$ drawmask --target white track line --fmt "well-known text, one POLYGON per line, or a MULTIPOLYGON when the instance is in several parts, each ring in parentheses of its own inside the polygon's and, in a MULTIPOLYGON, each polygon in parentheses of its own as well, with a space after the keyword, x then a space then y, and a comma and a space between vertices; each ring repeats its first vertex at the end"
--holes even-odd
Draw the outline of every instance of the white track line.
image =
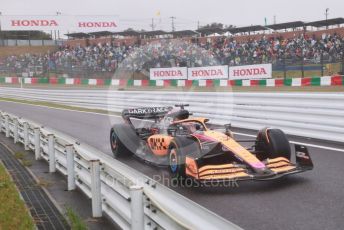
MULTIPOLYGON (((62 108, 58 108, 42 105, 35 105, 22 102, 17 102, 2 100, 0 100, 1 103, 1 101, 11 103, 16 103, 20 104, 33 106, 42 107, 59 110, 74 112, 78 112, 83 113, 98 115, 116 117, 121 117, 120 115, 106 114, 94 112, 83 111, 71 109, 62 108)), ((322 149, 333 151, 344 152, 344 149, 334 148, 326 146, 320 145, 308 144, 310 143, 296 142, 292 141, 289 143, 303 145, 308 147, 312 147, 322 149)), ((242 133, 234 132, 234 134, 242 136, 253 137, 255 138, 256 136, 254 135, 242 133)))
MULTIPOLYGON (((344 152, 344 149, 334 148, 326 146, 312 144, 300 142, 290 141, 290 143, 300 145, 304 145, 304 146, 317 148, 333 151, 344 152)), ((243 133, 240 133, 234 132, 234 134, 242 136, 253 137, 254 137, 255 139, 256 135, 247 134, 243 133)))

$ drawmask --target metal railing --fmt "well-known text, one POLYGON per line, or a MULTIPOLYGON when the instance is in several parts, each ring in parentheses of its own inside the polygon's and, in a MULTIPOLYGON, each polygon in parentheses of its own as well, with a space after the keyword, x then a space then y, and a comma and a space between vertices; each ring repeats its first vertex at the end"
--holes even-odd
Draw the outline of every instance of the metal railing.
POLYGON ((67 190, 73 190, 77 187, 92 200, 92 217, 100 217, 105 213, 113 221, 123 229, 133 229, 137 230, 150 229, 242 229, 237 226, 211 212, 146 176, 92 147, 80 142, 74 138, 36 123, 5 112, 0 112, 0 132, 4 132, 7 138, 12 137, 15 143, 22 143, 26 149, 34 152, 36 160, 42 159, 48 162, 50 174, 58 171, 67 177, 67 190))

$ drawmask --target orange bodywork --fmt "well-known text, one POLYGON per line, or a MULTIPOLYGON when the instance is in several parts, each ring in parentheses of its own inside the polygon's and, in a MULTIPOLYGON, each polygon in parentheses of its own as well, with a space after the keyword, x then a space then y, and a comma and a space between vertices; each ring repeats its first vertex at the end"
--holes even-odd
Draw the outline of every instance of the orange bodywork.
POLYGON ((197 179, 199 179, 198 172, 198 168, 197 164, 194 159, 190 158, 191 157, 186 157, 185 163, 186 167, 186 174, 193 177, 197 179))
POLYGON ((221 142, 224 147, 231 151, 239 157, 245 162, 253 167, 257 168, 261 168, 265 167, 263 163, 255 156, 233 139, 226 135, 222 133, 214 131, 207 131, 203 133, 205 134, 204 135, 215 141, 221 142))
POLYGON ((268 159, 266 166, 273 171, 277 173, 292 170, 296 168, 296 166, 291 163, 290 162, 290 161, 285 158, 281 157, 277 157, 279 158, 272 159, 268 159))
POLYGON ((150 148, 153 153, 154 154, 158 156, 166 156, 168 153, 168 148, 173 138, 174 137, 172 137, 165 135, 153 135, 149 137, 147 142, 150 148))
POLYGON ((202 123, 206 130, 208 130, 205 124, 205 123, 210 120, 206 118, 196 117, 191 118, 193 119, 188 119, 176 121, 172 122, 175 124, 189 122, 196 121, 202 123))
MULTIPOLYGON (((257 157, 242 146, 232 138, 221 132, 209 130, 204 123, 209 119, 201 118, 193 118, 174 122, 175 124, 188 122, 197 121, 203 124, 204 130, 201 135, 196 133, 192 135, 197 139, 204 139, 207 141, 220 142, 223 147, 232 152, 244 162, 251 166, 252 168, 261 169, 268 168, 277 173, 286 172, 297 168, 290 161, 285 158, 281 157, 273 159, 269 159, 264 163, 260 161, 257 157)), ((237 178, 246 178, 250 176, 247 171, 239 166, 232 164, 209 165, 198 167, 196 160, 191 157, 186 156, 185 163, 185 174, 196 179, 205 180, 210 180, 214 179, 223 180, 237 178)), ((156 134, 158 135, 153 135, 148 138, 147 142, 154 155, 161 156, 166 156, 168 153, 168 148, 175 138, 167 135, 156 134)), ((202 141, 199 142, 202 146, 202 141)))
MULTIPOLYGON (((237 142, 235 140, 224 134, 216 131, 207 130, 202 134, 201 138, 205 138, 210 141, 219 142, 226 148, 242 159, 242 161, 246 163, 252 167, 257 169, 261 169, 268 168, 277 173, 285 172, 293 170, 297 167, 285 158, 281 157, 273 159, 269 159, 265 164, 258 159, 255 155, 251 153, 237 142)), ((241 178, 245 178, 250 177, 246 170, 242 168, 232 164, 208 165, 198 168, 197 163, 195 160, 189 157, 186 157, 186 174, 195 178, 195 179, 206 180, 216 179, 220 180, 225 179, 241 178)), ((198 138, 197 134, 193 135, 198 138)))
POLYGON ((186 175, 190 176, 196 179, 206 180, 213 179, 230 179, 234 178, 247 177, 249 176, 245 171, 244 169, 237 167, 236 166, 232 164, 214 165, 210 165, 204 166, 198 169, 197 164, 194 159, 190 158, 191 157, 186 157, 186 175))

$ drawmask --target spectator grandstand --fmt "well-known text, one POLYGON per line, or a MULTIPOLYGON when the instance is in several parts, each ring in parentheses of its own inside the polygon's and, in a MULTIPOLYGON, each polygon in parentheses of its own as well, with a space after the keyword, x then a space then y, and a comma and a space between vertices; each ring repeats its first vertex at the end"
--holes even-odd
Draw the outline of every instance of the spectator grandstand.
MULTIPOLYGON (((75 43, 76 40, 67 41, 64 46, 60 46, 57 51, 39 55, 35 54, 25 54, 17 56, 8 56, 0 61, 1 70, 17 73, 28 72, 30 68, 38 66, 41 72, 64 73, 82 75, 96 73, 107 73, 110 77, 119 67, 122 71, 147 73, 150 68, 182 66, 192 67, 220 65, 239 65, 271 63, 277 68, 286 69, 287 65, 301 66, 305 65, 344 62, 344 28, 337 28, 320 31, 308 32, 301 30, 295 30, 291 32, 268 34, 213 36, 203 37, 195 36, 195 32, 186 31, 175 33, 173 37, 155 38, 161 35, 167 35, 164 31, 145 32, 145 36, 152 37, 141 39, 136 32, 116 33, 123 38, 109 37, 109 33, 103 33, 93 34, 101 37, 94 39, 89 39, 89 34, 78 34, 78 36, 86 36, 83 42, 75 43)), ((231 32, 247 32, 248 26, 244 28, 232 28, 231 32)), ((314 22, 311 26, 324 25, 319 22, 314 22)), ((283 28, 284 24, 275 25, 276 29, 283 28)), ((294 22, 295 27, 299 27, 301 22, 294 22)), ((255 29, 263 29, 256 26, 255 29)))

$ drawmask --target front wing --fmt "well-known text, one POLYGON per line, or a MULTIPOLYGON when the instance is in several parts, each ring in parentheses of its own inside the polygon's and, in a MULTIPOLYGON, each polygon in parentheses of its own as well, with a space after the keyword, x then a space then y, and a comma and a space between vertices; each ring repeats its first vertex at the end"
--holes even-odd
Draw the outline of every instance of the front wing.
POLYGON ((313 169, 313 163, 306 147, 301 145, 295 145, 295 153, 296 163, 291 162, 285 158, 281 157, 276 158, 267 160, 263 162, 267 169, 260 172, 256 172, 253 170, 249 170, 242 166, 235 164, 205 165, 199 168, 197 166, 197 159, 193 159, 192 157, 186 157, 186 165, 185 169, 186 171, 186 175, 201 182, 225 181, 229 181, 260 180, 272 180, 280 178, 289 175, 304 172, 313 169))

